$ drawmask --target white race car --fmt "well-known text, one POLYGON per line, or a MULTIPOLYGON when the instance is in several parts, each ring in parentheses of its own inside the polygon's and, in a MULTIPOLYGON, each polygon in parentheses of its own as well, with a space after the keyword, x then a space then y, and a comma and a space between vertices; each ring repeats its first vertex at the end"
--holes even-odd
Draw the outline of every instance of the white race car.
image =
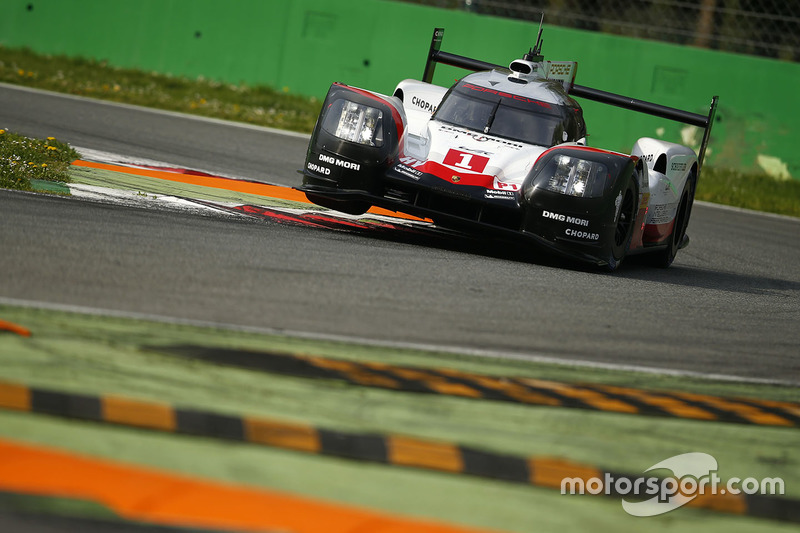
POLYGON ((435 29, 422 81, 402 80, 391 97, 335 82, 328 93, 307 150, 302 190, 313 203, 356 215, 374 206, 432 219, 437 225, 537 245, 614 271, 628 254, 648 253, 656 265, 670 266, 678 250, 689 242, 686 233, 695 191, 717 105, 717 96, 712 99, 708 115, 700 115, 573 84, 577 63, 545 61, 541 54, 541 29, 535 47, 507 68, 441 51, 443 29, 435 29), (646 137, 636 140, 629 155, 587 146, 583 111, 572 95, 699 126, 705 131, 698 155, 690 147, 646 137), (437 62, 476 71, 447 88, 431 84, 437 62))

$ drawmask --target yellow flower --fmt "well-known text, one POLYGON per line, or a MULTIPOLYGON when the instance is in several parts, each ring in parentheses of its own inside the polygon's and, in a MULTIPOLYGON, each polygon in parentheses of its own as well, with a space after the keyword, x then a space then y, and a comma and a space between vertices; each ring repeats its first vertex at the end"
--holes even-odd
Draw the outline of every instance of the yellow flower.
POLYGON ((56 137, 47 137, 47 140, 51 141, 56 139, 54 138, 56 137))
POLYGON ((58 148, 53 146, 47 146, 47 150, 56 151, 58 151, 58 148))
POLYGON ((5 130, 1 129, 0 130, 0 135, 5 133, 5 130))
POLYGON ((48 166, 47 165, 46 163, 45 163, 44 163, 41 165, 43 168, 48 166))

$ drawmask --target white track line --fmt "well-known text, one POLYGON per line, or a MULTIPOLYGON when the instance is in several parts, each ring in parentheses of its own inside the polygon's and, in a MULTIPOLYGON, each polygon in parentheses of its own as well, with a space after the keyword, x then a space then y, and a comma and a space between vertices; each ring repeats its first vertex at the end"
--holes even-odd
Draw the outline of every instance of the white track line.
POLYGON ((280 336, 303 339, 357 344, 376 347, 434 352, 457 355, 467 355, 490 359, 504 359, 565 366, 640 373, 647 374, 730 382, 797 387, 800 383, 792 381, 723 374, 688 371, 633 365, 607 363, 551 356, 542 354, 476 349, 467 347, 377 340, 354 336, 338 335, 239 325, 215 322, 179 318, 159 315, 35 301, 0 297, 0 305, 5 305, 91 315, 140 320, 197 327, 213 328, 250 333, 280 336))

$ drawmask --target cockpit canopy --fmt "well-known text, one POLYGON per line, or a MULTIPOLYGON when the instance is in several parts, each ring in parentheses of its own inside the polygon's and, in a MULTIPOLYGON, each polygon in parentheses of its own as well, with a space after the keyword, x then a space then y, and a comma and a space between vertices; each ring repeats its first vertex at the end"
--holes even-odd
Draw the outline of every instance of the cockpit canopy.
POLYGON ((549 147, 566 142, 576 142, 585 137, 586 133, 581 108, 572 100, 567 97, 563 104, 551 103, 520 95, 497 90, 472 83, 466 79, 460 81, 447 92, 432 119, 490 135, 541 146, 549 147))

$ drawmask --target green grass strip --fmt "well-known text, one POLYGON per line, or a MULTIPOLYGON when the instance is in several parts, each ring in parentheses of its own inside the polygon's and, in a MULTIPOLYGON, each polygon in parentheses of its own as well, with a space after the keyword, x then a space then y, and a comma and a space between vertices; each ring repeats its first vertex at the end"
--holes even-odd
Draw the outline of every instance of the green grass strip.
MULTIPOLYGON (((692 451, 708 452, 720 462, 719 477, 784 477, 788 497, 800 496, 800 432, 793 428, 758 427, 706 421, 702 422, 532 406, 363 388, 339 382, 277 376, 172 357, 143 349, 143 345, 193 344, 280 351, 419 366, 446 367, 481 373, 607 383, 738 396, 784 399, 796 396, 796 389, 686 379, 511 361, 486 360, 476 357, 318 341, 240 331, 41 310, 0 305, 0 317, 32 330, 29 338, 0 333, 0 379, 83 394, 117 394, 233 415, 263 416, 348 431, 393 433, 451 442, 498 453, 561 457, 589 464, 601 464, 614 471, 637 473, 668 457, 692 451)), ((28 433, 23 427, 16 431, 0 420, 0 433, 17 437, 28 433)), ((24 414, 19 424, 39 426, 41 418, 24 414)), ((177 442, 186 442, 181 437, 169 436, 177 442)))
POLYGON ((46 192, 65 193, 65 187, 57 182, 68 182, 70 163, 79 157, 78 153, 68 145, 51 137, 44 139, 32 139, 0 128, 0 188, 30 191, 36 190, 46 192), (53 185, 47 183, 52 181, 53 185))

